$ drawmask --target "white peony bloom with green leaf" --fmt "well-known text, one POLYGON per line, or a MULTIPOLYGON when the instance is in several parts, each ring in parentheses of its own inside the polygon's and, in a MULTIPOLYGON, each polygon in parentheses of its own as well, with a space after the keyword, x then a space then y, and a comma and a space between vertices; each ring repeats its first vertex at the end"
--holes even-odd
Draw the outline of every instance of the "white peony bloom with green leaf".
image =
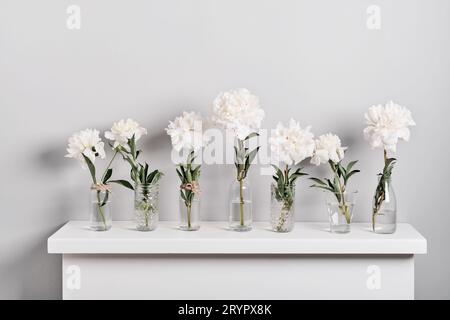
POLYGON ((290 119, 288 126, 285 126, 280 122, 277 126, 272 136, 269 141, 273 155, 279 160, 288 165, 294 165, 299 163, 305 159, 312 156, 315 148, 314 137, 313 133, 310 132, 310 125, 304 129, 301 128, 300 124, 293 119, 290 119))
POLYGON ((372 148, 382 148, 388 151, 396 152, 396 146, 399 139, 406 141, 409 141, 410 133, 409 126, 415 126, 416 124, 413 119, 411 113, 408 109, 390 101, 385 106, 379 105, 372 106, 365 115, 366 122, 368 126, 364 129, 364 136, 372 148))
POLYGON ((114 142, 113 148, 116 148, 120 146, 125 148, 128 144, 129 140, 134 136, 135 137, 135 141, 139 140, 142 136, 147 134, 147 130, 139 125, 137 122, 131 119, 126 120, 122 119, 112 125, 111 131, 105 132, 105 137, 110 140, 114 142))
POLYGON ((212 121, 217 125, 226 129, 234 131, 238 139, 243 140, 252 133, 258 131, 265 116, 265 112, 260 106, 258 97, 250 93, 250 91, 244 88, 237 89, 220 93, 215 99, 213 103, 213 110, 212 121))
POLYGON ((178 152, 182 150, 193 151, 197 151, 206 145, 209 141, 208 136, 203 134, 202 128, 203 120, 201 115, 194 112, 188 112, 184 111, 181 116, 176 117, 173 121, 169 121, 169 126, 165 129, 167 133, 171 138, 171 141, 174 149, 178 152))
POLYGON ((340 138, 336 135, 329 133, 317 137, 319 138, 315 140, 315 148, 314 153, 311 159, 311 163, 317 165, 317 166, 323 163, 326 163, 331 160, 332 162, 337 163, 341 161, 344 157, 344 152, 346 148, 341 146, 341 142, 340 138))
POLYGON ((273 177, 274 181, 272 188, 276 200, 281 206, 280 213, 273 220, 273 227, 275 231, 282 232, 288 231, 290 228, 286 223, 292 219, 295 195, 295 184, 298 178, 308 174, 302 172, 303 168, 299 167, 295 168, 305 159, 312 156, 314 149, 314 137, 310 130, 309 126, 304 129, 301 128, 300 124, 293 119, 291 119, 286 127, 280 121, 269 140, 273 160, 284 162, 285 166, 272 165, 275 170, 273 177))
POLYGON ((64 157, 73 158, 79 160, 83 167, 83 168, 87 168, 85 159, 83 155, 89 159, 94 164, 96 157, 105 158, 104 142, 103 143, 99 135, 99 131, 94 129, 87 129, 82 131, 75 133, 69 138, 67 152, 69 153, 64 157))

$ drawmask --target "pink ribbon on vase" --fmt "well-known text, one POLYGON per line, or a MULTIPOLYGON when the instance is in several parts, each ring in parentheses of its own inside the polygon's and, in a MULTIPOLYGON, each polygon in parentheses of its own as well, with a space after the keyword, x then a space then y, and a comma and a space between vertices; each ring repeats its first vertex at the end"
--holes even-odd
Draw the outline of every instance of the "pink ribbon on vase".
POLYGON ((99 183, 95 183, 97 184, 92 184, 91 189, 92 190, 103 192, 111 192, 111 186, 107 184, 99 183))
POLYGON ((192 191, 195 195, 196 194, 200 195, 201 192, 199 183, 196 181, 194 181, 190 183, 185 183, 180 185, 180 188, 184 190, 192 191))

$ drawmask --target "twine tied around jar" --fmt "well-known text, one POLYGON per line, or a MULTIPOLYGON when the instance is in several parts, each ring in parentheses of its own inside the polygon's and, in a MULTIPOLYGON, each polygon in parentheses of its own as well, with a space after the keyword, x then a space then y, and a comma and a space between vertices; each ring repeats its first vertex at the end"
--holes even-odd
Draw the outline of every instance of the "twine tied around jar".
POLYGON ((196 181, 192 181, 191 183, 187 183, 181 184, 180 188, 184 190, 192 191, 195 194, 200 194, 201 192, 199 183, 196 181))
POLYGON ((95 183, 97 184, 92 184, 91 189, 92 190, 93 190, 101 192, 111 192, 111 186, 107 184, 99 183, 95 183))

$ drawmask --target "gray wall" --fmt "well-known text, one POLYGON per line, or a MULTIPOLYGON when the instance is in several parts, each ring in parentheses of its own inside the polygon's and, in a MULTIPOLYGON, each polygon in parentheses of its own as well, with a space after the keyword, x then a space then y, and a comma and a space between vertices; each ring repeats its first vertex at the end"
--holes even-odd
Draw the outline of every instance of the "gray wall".
MULTIPOLYGON (((105 130, 116 120, 131 116, 150 130, 143 146, 152 165, 167 172, 161 186, 163 219, 176 219, 178 181, 171 164, 169 139, 162 130, 169 120, 188 107, 206 113, 218 91, 245 86, 259 96, 267 115, 263 126, 270 129, 279 121, 294 117, 304 125, 311 124, 316 134, 332 131, 340 135, 350 150, 347 157, 360 160, 361 173, 352 183, 361 191, 355 220, 368 221, 375 176, 382 166, 382 152, 370 150, 362 138, 363 114, 370 105, 392 99, 411 109, 418 125, 412 129, 412 142, 400 144, 394 178, 398 198, 400 219, 411 223, 429 240, 429 255, 417 257, 416 272, 416 298, 450 298, 449 236, 448 189, 445 182, 450 175, 448 122, 450 95, 450 46, 448 41, 450 28, 450 1, 388 0, 366 1, 222 0, 118 1, 96 0, 44 0, 38 1, 0 0, 0 130, 2 143, 0 195, 1 202, 0 245, 0 298, 61 298, 61 257, 46 254, 46 239, 69 219, 86 219, 88 176, 75 161, 64 158, 67 137, 73 132, 89 127, 105 130), (69 4, 78 4, 82 11, 82 30, 67 30, 66 25, 66 9, 69 4), (366 8, 372 4, 380 5, 382 15, 381 31, 368 30, 366 26, 366 8)), ((233 169, 230 165, 204 167, 203 178, 205 219, 226 220, 226 192, 233 169)), ((303 181, 298 187, 297 210, 300 220, 325 220, 326 216, 320 196, 303 181)), ((252 170, 256 200, 256 219, 268 219, 268 197, 270 177, 258 176, 258 170, 252 170)), ((116 219, 131 219, 131 193, 116 189, 114 210, 116 219)), ((127 168, 117 163, 117 170, 126 174, 127 168)), ((308 168, 309 172, 320 173, 317 169, 308 168)))

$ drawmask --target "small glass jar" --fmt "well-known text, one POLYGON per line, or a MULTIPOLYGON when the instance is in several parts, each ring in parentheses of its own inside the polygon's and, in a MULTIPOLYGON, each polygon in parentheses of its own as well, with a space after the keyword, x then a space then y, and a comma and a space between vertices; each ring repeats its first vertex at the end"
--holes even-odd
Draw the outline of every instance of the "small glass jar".
POLYGON ((271 222, 272 230, 276 232, 289 232, 293 230, 295 221, 295 185, 284 186, 284 190, 279 190, 277 183, 271 183, 271 222))
POLYGON ((112 226, 111 194, 111 192, 108 185, 95 185, 91 186, 90 201, 90 229, 96 231, 105 231, 109 230, 112 226))
POLYGON ((353 211, 356 199, 357 191, 351 192, 340 193, 326 192, 326 200, 329 217, 330 227, 330 231, 333 233, 349 233, 351 229, 351 223, 353 216, 353 211))
POLYGON ((397 205, 396 198, 394 190, 392 186, 391 179, 388 179, 384 184, 381 197, 377 197, 377 191, 376 191, 373 199, 372 210, 372 228, 375 233, 384 234, 391 234, 396 231, 397 211, 397 205))
POLYGON ((250 231, 252 228, 252 194, 250 186, 246 178, 239 181, 235 179, 230 186, 229 197, 230 195, 229 204, 229 229, 235 231, 250 231))
POLYGON ((180 222, 179 229, 185 231, 197 231, 200 227, 200 199, 198 195, 192 193, 192 198, 186 200, 180 195, 179 203, 180 217, 180 222))
POLYGON ((135 188, 135 192, 134 211, 136 223, 136 229, 140 231, 149 231, 154 230, 157 226, 159 218, 159 184, 137 184, 135 188))

